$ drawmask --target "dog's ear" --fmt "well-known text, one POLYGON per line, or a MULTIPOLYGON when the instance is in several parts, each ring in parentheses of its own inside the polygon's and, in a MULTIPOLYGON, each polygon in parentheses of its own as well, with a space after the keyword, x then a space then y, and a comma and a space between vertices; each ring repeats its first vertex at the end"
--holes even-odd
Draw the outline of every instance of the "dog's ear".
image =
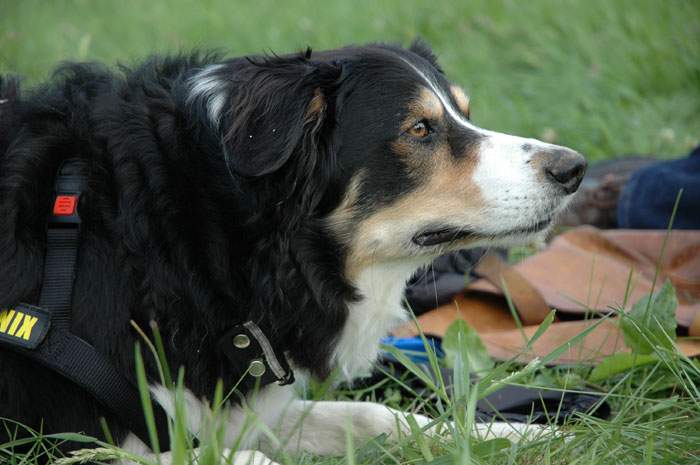
POLYGON ((437 57, 428 43, 418 36, 412 43, 408 50, 414 53, 423 58, 436 68, 440 73, 444 73, 438 62, 437 57))
POLYGON ((228 166, 233 172, 250 177, 262 176, 274 172, 283 166, 299 148, 313 142, 323 126, 327 114, 329 93, 341 74, 341 66, 336 63, 315 62, 309 61, 310 51, 294 57, 275 57, 253 60, 242 70, 235 79, 229 108, 222 124, 224 149, 228 166))

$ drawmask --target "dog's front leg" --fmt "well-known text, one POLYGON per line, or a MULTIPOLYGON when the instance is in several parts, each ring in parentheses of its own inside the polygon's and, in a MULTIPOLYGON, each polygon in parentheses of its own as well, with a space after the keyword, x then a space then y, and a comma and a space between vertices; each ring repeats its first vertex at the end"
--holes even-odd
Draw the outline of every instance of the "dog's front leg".
POLYGON ((223 463, 234 465, 280 465, 276 462, 274 462, 261 452, 252 450, 235 451, 229 459, 230 454, 223 454, 226 461, 223 463))
MULTIPOLYGON (((433 420, 423 415, 398 411, 377 403, 344 401, 325 401, 317 402, 297 400, 291 403, 285 410, 275 431, 278 436, 274 439, 263 439, 263 449, 273 451, 281 446, 286 451, 293 454, 303 450, 320 455, 342 455, 346 453, 348 427, 356 446, 382 434, 388 434, 389 440, 396 441, 403 436, 411 433, 407 416, 412 415, 418 425, 428 436, 442 433, 437 426, 427 427, 433 420)), ((483 439, 498 437, 507 438, 516 442, 524 438, 531 438, 543 433, 546 428, 540 425, 495 422, 474 425, 474 433, 483 439)))
MULTIPOLYGON (((262 452, 255 450, 240 450, 233 452, 227 449, 222 452, 221 463, 229 465, 279 465, 278 463, 271 460, 262 452)), ((129 435, 120 448, 147 461, 153 463, 159 463, 162 465, 169 465, 173 462, 171 452, 162 453, 157 456, 151 452, 149 448, 134 435, 129 435)), ((139 465, 135 462, 130 460, 121 460, 115 463, 119 465, 139 465)), ((200 450, 196 449, 191 452, 196 461, 200 454, 200 450)))
MULTIPOLYGON (((269 438, 262 440, 267 450, 274 450, 281 446, 289 453, 293 454, 303 450, 319 455, 342 455, 346 452, 347 434, 349 428, 356 445, 384 433, 388 434, 390 439, 396 441, 400 435, 409 432, 407 413, 397 411, 380 404, 367 402, 325 401, 317 402, 297 400, 291 403, 285 410, 275 431, 277 436, 274 440, 269 438)), ((430 418, 415 413, 414 417, 420 428, 430 423, 430 418)))
MULTIPOLYGON (((224 450, 221 459, 221 464, 234 465, 279 465, 278 463, 271 460, 262 452, 254 450, 240 450, 232 453, 230 450, 224 450)), ((141 458, 145 460, 163 465, 169 465, 173 462, 171 452, 161 453, 157 458, 154 454, 144 454, 141 458)), ((137 463, 129 460, 121 460, 118 465, 138 465, 137 463)), ((194 450, 193 455, 197 457, 200 450, 194 450)))

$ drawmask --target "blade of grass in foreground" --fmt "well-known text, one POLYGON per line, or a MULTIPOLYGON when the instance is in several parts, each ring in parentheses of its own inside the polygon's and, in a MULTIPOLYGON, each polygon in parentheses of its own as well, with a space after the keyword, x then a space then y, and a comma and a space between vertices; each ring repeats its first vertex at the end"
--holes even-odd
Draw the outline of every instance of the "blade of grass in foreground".
POLYGON ((135 360, 138 388, 140 396, 152 449, 156 456, 158 464, 160 464, 160 446, 155 421, 154 413, 144 365, 138 340, 135 344, 135 360))

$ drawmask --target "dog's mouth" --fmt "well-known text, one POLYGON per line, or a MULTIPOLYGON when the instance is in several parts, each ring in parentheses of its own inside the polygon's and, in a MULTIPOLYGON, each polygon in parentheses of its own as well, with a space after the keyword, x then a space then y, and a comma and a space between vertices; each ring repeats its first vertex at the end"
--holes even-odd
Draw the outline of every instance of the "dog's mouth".
POLYGON ((474 235, 474 232, 469 230, 451 227, 444 227, 439 229, 430 229, 417 234, 412 238, 412 242, 417 245, 424 247, 437 245, 450 242, 474 235))
POLYGON ((417 245, 423 247, 433 246, 457 241, 465 238, 484 239, 497 239, 512 236, 525 236, 539 232, 545 229, 551 224, 553 217, 547 218, 527 227, 519 228, 493 233, 485 233, 468 229, 451 226, 430 227, 413 236, 412 242, 417 245))

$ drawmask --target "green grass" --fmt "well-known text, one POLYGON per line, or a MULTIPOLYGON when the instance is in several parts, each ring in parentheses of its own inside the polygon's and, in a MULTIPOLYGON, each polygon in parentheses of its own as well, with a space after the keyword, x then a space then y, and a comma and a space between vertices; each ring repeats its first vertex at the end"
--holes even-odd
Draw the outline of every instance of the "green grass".
POLYGON ((449 76, 472 94, 474 120, 487 128, 546 139, 571 146, 593 159, 633 153, 652 153, 664 156, 680 156, 700 141, 700 20, 700 2, 675 0, 497 1, 488 0, 419 2, 415 0, 389 2, 366 0, 339 2, 312 0, 236 2, 226 0, 74 1, 0 0, 0 72, 22 73, 33 83, 48 76, 49 71, 58 61, 70 59, 130 63, 150 53, 215 47, 235 55, 269 51, 288 52, 310 46, 319 49, 369 41, 395 41, 407 43, 420 34, 432 44, 449 76))
MULTIPOLYGON (((365 443, 349 443, 346 457, 316 457, 305 453, 292 457, 280 452, 274 457, 283 465, 324 465, 427 464, 431 465, 474 464, 504 465, 509 464, 588 464, 592 465, 697 464, 700 460, 700 363, 691 361, 670 349, 655 348, 652 353, 657 362, 622 371, 595 383, 590 381, 590 367, 544 368, 541 363, 523 367, 516 364, 501 364, 480 374, 484 381, 476 385, 450 389, 439 383, 424 393, 414 396, 399 393, 398 382, 388 379, 362 390, 328 390, 320 385, 311 390, 310 397, 327 399, 380 400, 393 407, 408 410, 420 408, 436 419, 436 423, 453 432, 440 437, 430 436, 416 428, 395 444, 380 436, 365 443), (582 413, 560 429, 558 434, 548 434, 518 443, 499 440, 484 441, 469 435, 474 420, 472 407, 475 399, 495 389, 506 376, 512 384, 578 392, 603 391, 614 413, 605 421, 582 413), (436 398, 442 398, 440 406, 434 402, 436 398)), ((83 459, 102 461, 115 458, 130 458, 143 465, 155 465, 154 461, 148 461, 106 444, 85 443, 86 448, 76 456, 63 457, 51 447, 62 440, 85 440, 74 434, 41 437, 37 432, 33 450, 28 456, 2 456, 10 445, 0 445, 0 461, 5 457, 10 465, 36 464, 39 456, 62 459, 61 465, 77 464, 83 459)), ((187 413, 182 395, 176 399, 176 417, 172 426, 176 439, 171 450, 177 450, 181 460, 177 464, 219 465, 223 447, 222 434, 224 411, 216 407, 199 441, 203 452, 198 463, 188 455, 185 426, 187 413)), ((454 376, 469 379, 469 372, 465 365, 455 362, 454 376)), ((219 405, 223 392, 218 388, 213 405, 219 405)), ((180 394, 183 376, 180 371, 177 383, 180 394)), ((646 338, 652 333, 640 331, 639 337, 646 338)))
MULTIPOLYGON (((393 2, 361 1, 338 3, 298 0, 283 2, 260 0, 255 2, 162 0, 120 2, 0 0, 0 73, 21 73, 32 84, 46 78, 55 64, 65 59, 132 63, 151 53, 210 48, 223 49, 232 55, 300 50, 308 45, 319 49, 369 41, 395 41, 407 43, 419 35, 431 42, 449 76, 471 93, 474 121, 491 129, 546 139, 574 147, 594 160, 630 153, 651 153, 663 156, 680 156, 700 142, 700 2, 688 1, 591 0, 587 1, 412 1, 393 2)), ((675 353, 659 349, 658 361, 595 382, 587 381, 591 367, 539 368, 524 374, 518 382, 553 389, 604 390, 614 414, 606 421, 583 415, 564 428, 566 438, 550 436, 536 441, 510 445, 489 456, 483 442, 471 440, 466 432, 472 419, 467 413, 475 388, 459 393, 449 392, 442 411, 433 410, 427 398, 401 395, 395 381, 387 380, 363 390, 314 391, 313 396, 327 398, 376 399, 403 410, 423 405, 442 422, 454 417, 462 421, 455 437, 437 439, 415 432, 394 446, 379 438, 366 444, 354 444, 348 457, 322 458, 306 455, 276 458, 286 464, 418 464, 422 463, 557 464, 700 464, 700 366, 675 353)), ((59 457, 52 445, 75 435, 47 438, 35 431, 34 451, 26 456, 8 457, 9 444, 0 445, 0 462, 34 465, 40 456, 59 457)), ((221 447, 215 420, 202 444, 214 452, 221 447)), ((179 454, 184 452, 183 413, 181 408, 175 426, 179 454)), ((512 364, 507 370, 516 372, 522 368, 512 364)), ((109 447, 104 454, 122 453, 109 447)), ((505 370, 501 363, 494 370, 505 370)))

